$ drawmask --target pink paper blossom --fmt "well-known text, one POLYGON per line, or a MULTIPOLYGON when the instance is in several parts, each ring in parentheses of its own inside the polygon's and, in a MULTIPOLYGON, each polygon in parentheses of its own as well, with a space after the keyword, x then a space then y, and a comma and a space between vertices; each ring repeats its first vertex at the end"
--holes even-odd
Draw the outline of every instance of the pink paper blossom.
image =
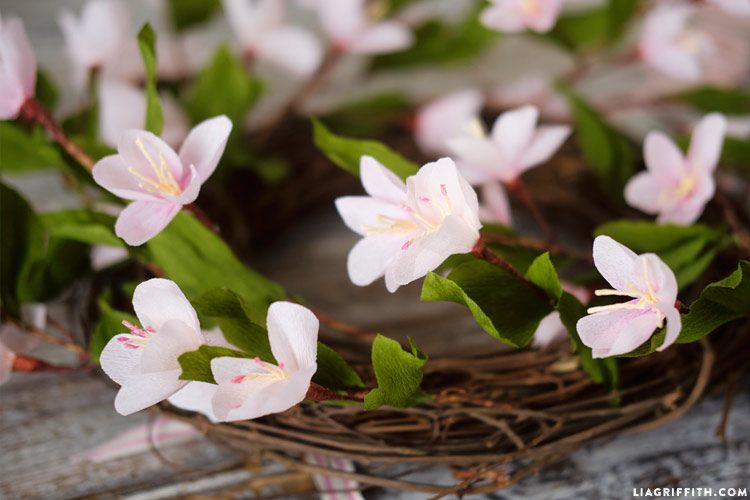
POLYGON ((196 350, 205 342, 196 313, 176 284, 168 280, 155 278, 142 283, 136 287, 133 297, 133 306, 141 327, 123 322, 130 330, 130 334, 120 334, 111 339, 101 353, 100 360, 103 371, 121 387, 115 400, 115 409, 122 415, 131 414, 164 400, 187 385, 188 381, 179 379, 182 371, 177 358, 183 353, 196 350))
POLYGON ((702 75, 701 60, 708 56, 715 56, 715 46, 710 36, 703 31, 688 25, 689 19, 693 17, 695 10, 691 7, 686 5, 664 4, 656 7, 647 14, 638 43, 639 52, 643 60, 649 65, 663 73, 675 79, 691 81, 698 81, 702 75))
POLYGON ((67 10, 59 15, 58 21, 64 36, 66 47, 74 67, 74 80, 79 87, 83 87, 90 71, 96 69, 104 73, 122 71, 123 62, 133 59, 125 57, 128 51, 137 51, 135 36, 131 36, 130 16, 125 4, 119 0, 89 0, 84 6, 79 17, 67 10))
MULTIPOLYGON (((99 102, 99 133, 103 142, 113 147, 117 147, 121 136, 126 130, 142 128, 146 121, 146 111, 147 105, 145 92, 141 87, 122 81, 103 79, 98 86, 99 102)), ((188 132, 188 121, 179 104, 169 93, 161 93, 160 99, 164 120, 164 124, 161 137, 172 148, 179 146, 185 138, 188 132)))
POLYGON ((627 354, 648 340, 657 328, 662 328, 666 324, 666 333, 663 343, 657 350, 662 351, 675 342, 681 330, 681 320, 679 312, 675 305, 678 289, 674 273, 657 255, 649 253, 639 255, 607 236, 599 236, 594 240, 593 255, 596 268, 614 289, 595 290, 597 296, 629 297, 633 300, 605 306, 588 308, 589 315, 580 319, 577 324, 577 331, 583 343, 592 348, 593 358, 599 358, 627 354))
POLYGON ((650 214, 658 214, 657 221, 661 223, 690 224, 696 221, 702 213, 705 205, 714 195, 715 185, 713 174, 719 160, 726 128, 726 120, 721 114, 713 113, 704 117, 695 128, 686 157, 669 137, 660 132, 650 132, 644 142, 644 153, 647 170, 634 176, 625 187, 625 199, 630 205, 650 214))
POLYGON ((450 255, 469 252, 477 241, 481 225, 478 218, 478 205, 476 193, 460 175, 451 159, 446 158, 424 165, 417 174, 408 178, 406 184, 372 157, 362 156, 360 163, 360 174, 367 196, 347 196, 336 199, 337 210, 347 226, 364 237, 350 250, 347 264, 349 276, 355 285, 365 286, 384 275, 387 290, 394 292, 401 286, 424 276, 443 262, 450 255))
MULTIPOLYGON (((39 343, 41 339, 22 330, 13 324, 8 323, 0 325, 0 386, 8 381, 11 375, 16 357, 27 353, 36 347, 39 343)), ((22 323, 40 330, 44 330, 46 326, 46 316, 47 310, 46 305, 39 303, 26 303, 21 305, 21 313, 22 323)))
POLYGON ((135 200, 120 213, 115 226, 115 233, 130 245, 136 246, 144 243, 159 233, 170 222, 183 206, 192 203, 197 197, 201 186, 214 171, 224 150, 232 125, 229 119, 223 115, 203 121, 191 130, 179 151, 179 155, 160 138, 147 131, 130 129, 121 135, 118 145, 118 154, 105 157, 94 166, 93 177, 98 184, 119 197, 135 200))
POLYGON ((213 358, 211 368, 218 386, 213 397, 213 411, 219 421, 233 421, 257 418, 267 414, 283 412, 301 402, 306 396, 312 377, 317 369, 317 342, 319 323, 315 315, 303 306, 288 302, 275 302, 268 308, 267 325, 270 347, 278 365, 255 359, 227 357, 213 358))
POLYGON ((307 29, 285 23, 285 4, 278 0, 223 0, 224 9, 231 26, 240 41, 243 52, 247 55, 257 56, 259 59, 278 66, 295 75, 302 77, 309 75, 317 69, 322 59, 322 49, 317 39, 307 29))
POLYGON ((449 146, 457 157, 462 173, 472 185, 476 185, 498 180, 507 183, 511 183, 527 170, 548 161, 571 133, 571 128, 566 125, 544 125, 537 127, 538 109, 530 105, 505 112, 495 120, 490 137, 479 133, 472 136, 465 136, 449 141, 449 146))
POLYGON ((412 45, 415 37, 406 25, 396 20, 378 20, 382 13, 368 9, 367 0, 318 0, 310 4, 318 10, 322 27, 336 48, 341 51, 362 54, 379 54, 393 52, 405 49, 412 45))
POLYGON ((740 17, 750 17, 750 1, 746 0, 708 0, 708 3, 715 5, 730 15, 740 17))
POLYGON ((480 189, 481 201, 479 208, 479 219, 484 222, 499 224, 510 227, 512 224, 512 214, 510 205, 505 188, 501 182, 488 182, 481 185, 480 189))
POLYGON ((529 29, 541 33, 545 33, 551 30, 558 18, 562 5, 562 0, 490 0, 492 4, 482 11, 480 19, 484 26, 503 32, 515 33, 529 29))
POLYGON ((451 153, 447 145, 448 141, 464 134, 466 126, 479 115, 484 99, 480 91, 473 89, 462 89, 433 100, 420 107, 417 113, 415 123, 415 140, 422 151, 428 155, 445 155, 451 153))
POLYGON ((17 18, 0 19, 0 120, 15 119, 18 115, 23 104, 29 99, 34 97, 36 81, 36 61, 24 28, 23 22, 17 18))

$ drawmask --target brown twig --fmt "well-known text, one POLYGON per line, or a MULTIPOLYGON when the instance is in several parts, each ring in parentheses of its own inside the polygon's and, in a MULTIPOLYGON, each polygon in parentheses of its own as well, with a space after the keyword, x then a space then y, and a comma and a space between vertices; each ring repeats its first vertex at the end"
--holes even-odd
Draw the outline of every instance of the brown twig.
POLYGON ((546 220, 538 206, 531 196, 522 179, 518 178, 513 181, 506 184, 508 190, 516 196, 523 203, 524 203, 531 212, 538 224, 544 233, 547 241, 550 245, 555 241, 556 237, 554 230, 546 220))
POLYGON ((718 201, 722 208, 724 216, 732 229, 733 233, 738 240, 746 257, 750 257, 750 235, 747 230, 743 228, 738 216, 731 202, 726 194, 721 190, 717 189, 716 194, 716 200, 718 201))
POLYGON ((18 327, 18 328, 43 340, 43 341, 57 345, 77 354, 81 360, 86 360, 90 357, 88 351, 82 347, 72 342, 67 342, 44 331, 31 326, 25 325, 9 317, 4 317, 4 321, 11 323, 18 327))
POLYGON ((565 257, 569 257, 594 264, 593 263, 593 258, 591 254, 569 250, 564 248, 558 244, 550 243, 536 239, 522 236, 491 233, 483 233, 480 238, 487 243, 494 243, 511 247, 521 248, 541 252, 546 252, 565 257))
POLYGON ((378 334, 364 331, 356 327, 336 319, 318 310, 310 308, 309 305, 306 305, 315 315, 321 323, 335 330, 345 333, 365 342, 373 342, 377 335, 378 334))
POLYGON ((545 292, 528 280, 517 271, 506 261, 501 257, 490 250, 480 238, 472 249, 471 254, 478 258, 486 261, 505 271, 530 290, 542 300, 546 303, 553 305, 553 302, 545 292))
POLYGON ((184 205, 183 209, 195 216, 206 228, 213 232, 217 234, 219 233, 219 226, 215 224, 203 210, 194 203, 189 203, 191 204, 184 205))
POLYGON ((329 401, 345 401, 364 402, 364 396, 370 391, 359 391, 348 394, 339 394, 311 381, 311 383, 306 394, 305 399, 318 402, 329 401))
POLYGON ((49 131, 55 140, 63 149, 81 165, 89 171, 92 171, 95 164, 95 161, 83 151, 83 149, 69 139, 64 132, 61 127, 53 118, 49 112, 37 101, 32 98, 27 100, 21 107, 19 115, 28 121, 39 124, 49 131))
POLYGON ((63 373, 81 371, 88 371, 94 368, 94 365, 72 366, 66 366, 54 365, 39 359, 16 354, 13 360, 12 367, 12 371, 23 372, 44 372, 63 373))

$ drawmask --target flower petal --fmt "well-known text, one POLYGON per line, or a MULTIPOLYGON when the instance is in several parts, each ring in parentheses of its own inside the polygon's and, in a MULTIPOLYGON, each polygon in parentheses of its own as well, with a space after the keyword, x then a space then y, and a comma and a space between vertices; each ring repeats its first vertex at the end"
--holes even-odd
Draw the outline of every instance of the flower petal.
POLYGON ((701 172, 713 172, 718 164, 723 145, 727 122, 725 117, 719 113, 712 113, 705 116, 698 124, 693 132, 688 153, 688 157, 694 173, 701 172))
POLYGON ((367 286, 384 275, 385 271, 407 241, 407 237, 400 235, 382 234, 365 237, 356 243, 349 253, 347 260, 347 269, 350 280, 357 286, 367 286))
POLYGON ((111 155, 103 158, 95 164, 92 172, 95 182, 115 195, 125 199, 136 200, 158 200, 157 196, 141 187, 142 181, 128 170, 128 166, 120 155, 111 155))
POLYGON ((319 67, 323 57, 323 51, 316 37, 306 30, 295 26, 284 26, 269 33, 261 40, 257 49, 258 58, 271 63, 298 77, 302 78, 311 75, 319 67))
POLYGON ((532 141, 538 117, 538 110, 535 106, 527 105, 513 110, 507 111, 498 117, 492 128, 492 139, 500 151, 502 160, 513 171, 514 179, 520 172, 522 156, 526 149, 532 141))
POLYGON ((638 256, 628 248, 608 236, 600 235, 595 238, 593 246, 593 255, 595 266, 602 276, 617 290, 626 290, 628 283, 632 281, 635 263, 638 256))
POLYGON ((458 159, 458 163, 465 178, 473 185, 484 183, 491 180, 495 180, 510 176, 510 172, 505 172, 503 158, 496 144, 487 138, 463 136, 449 140, 447 146, 458 159))
POLYGON ((192 306, 178 286, 170 280, 159 278, 153 278, 139 284, 136 288, 133 295, 133 307, 138 318, 144 328, 150 326, 158 331, 170 320, 179 320, 198 332, 200 331, 200 324, 196 313, 192 306))
POLYGON ((161 232, 177 214, 181 210, 181 205, 159 200, 155 201, 138 200, 131 203, 121 211, 115 225, 115 233, 129 245, 136 246, 143 244, 161 232))
POLYGON ((402 208, 389 202, 365 196, 346 196, 335 199, 335 205, 339 214, 346 225, 353 231, 364 236, 368 233, 368 228, 380 228, 384 227, 382 223, 378 221, 378 216, 384 216, 396 219, 401 219, 410 220, 409 214, 402 208))
POLYGON ((141 356, 140 373, 150 373, 171 370, 182 370, 177 358, 186 352, 197 350, 202 344, 202 336, 190 325, 179 319, 169 319, 151 337, 144 348, 141 356))
POLYGON ((524 31, 526 27, 523 19, 505 4, 493 4, 481 11, 480 20, 485 27, 507 33, 515 33, 524 31))
POLYGON ((173 405, 184 410, 197 412, 202 414, 214 423, 219 422, 213 411, 213 407, 212 400, 218 388, 218 385, 199 381, 189 381, 183 388, 173 394, 168 398, 168 402, 173 405))
POLYGON ((160 197, 179 206, 183 206, 191 203, 197 199, 202 183, 201 178, 193 164, 190 164, 187 178, 181 182, 181 187, 183 190, 178 196, 171 196, 163 193, 160 197))
POLYGON ((545 348, 557 340, 569 337, 568 336, 567 331, 560 318, 559 312, 554 311, 542 319, 534 334, 532 346, 541 349, 545 348))
POLYGON ((360 175, 363 187, 367 193, 374 198, 380 199, 391 203, 400 207, 406 200, 406 186, 402 180, 386 167, 371 156, 363 155, 360 160, 360 175))
POLYGON ((9 379, 13 370, 12 369, 13 363, 15 359, 16 355, 13 351, 9 349, 0 342, 0 385, 6 383, 9 379))
POLYGON ((364 54, 380 54, 402 50, 411 46, 414 42, 414 37, 411 31, 403 24, 394 20, 389 20, 376 23, 366 29, 348 44, 348 51, 353 53, 364 54))
POLYGON ((175 181, 179 182, 185 174, 185 170, 180 159, 171 147, 163 140, 150 132, 143 130, 131 129, 122 132, 118 146, 118 152, 125 164, 134 169, 143 176, 158 182, 159 176, 157 172, 163 159, 175 181))
POLYGON ((512 220, 510 204, 504 187, 498 182, 490 182, 482 185, 481 190, 484 202, 490 217, 485 220, 488 222, 498 223, 507 226, 512 226, 512 220))
POLYGON ((99 104, 99 130, 102 140, 107 144, 113 147, 117 147, 122 133, 127 130, 143 127, 146 120, 146 99, 145 92, 140 88, 130 83, 108 79, 102 79, 98 86, 99 104))
POLYGON ((115 399, 115 410, 122 415, 128 415, 151 406, 166 399, 187 385, 189 381, 178 379, 183 370, 178 370, 163 371, 145 374, 135 374, 129 378, 119 391, 115 399))
POLYGON ((133 349, 126 346, 126 341, 130 340, 131 336, 126 334, 121 334, 111 338, 100 354, 100 363, 103 370, 112 380, 121 385, 124 385, 128 379, 136 373, 136 368, 140 361, 143 349, 133 349))
POLYGON ((272 303, 268 310, 267 324, 270 345, 277 362, 285 364, 284 368, 291 373, 299 370, 316 367, 317 349, 317 342, 319 322, 316 316, 308 309, 303 306, 289 302, 280 301, 272 303))
POLYGON ((180 149, 179 158, 184 168, 192 164, 199 174, 202 184, 208 179, 215 169, 224 151, 230 133, 232 129, 232 122, 225 114, 202 121, 191 130, 180 149))
POLYGON ((659 300, 664 302, 673 306, 677 298, 678 288, 676 278, 673 271, 667 265, 658 255, 651 253, 647 253, 639 255, 635 264, 636 268, 632 281, 636 287, 645 292, 649 292, 653 290, 654 294, 659 300))
POLYGON ((34 97, 36 81, 36 59, 25 31, 23 23, 20 19, 12 17, 5 20, 0 20, 0 59, 4 73, 2 95, 7 93, 6 86, 16 86, 22 92, 21 99, 34 97), (13 78, 12 83, 5 78, 13 78))
POLYGON ((658 315, 651 310, 631 309, 618 309, 588 315, 579 320, 576 327, 582 342, 593 349, 593 356, 599 358, 625 354, 638 347, 652 335, 658 324, 658 315))
POLYGON ((685 159, 681 151, 669 137, 663 133, 658 131, 653 131, 648 134, 644 141, 644 157, 648 170, 654 177, 655 181, 663 187, 668 185, 679 184, 685 174, 685 159))
POLYGON ((662 205, 660 201, 661 186, 653 173, 649 171, 641 172, 632 177, 625 186, 624 195, 626 201, 629 205, 649 214, 657 214, 662 209, 662 205))
POLYGON ((448 141, 462 135, 462 129, 474 118, 479 114, 484 99, 480 91, 476 89, 463 89, 430 101, 419 109, 415 122, 415 140, 422 151, 426 154, 433 154, 440 155, 449 154, 448 141))
POLYGON ((522 154, 521 161, 521 169, 526 170, 537 165, 547 162, 565 141, 572 131, 571 127, 564 125, 554 125, 550 126, 542 126, 537 129, 532 138, 530 143, 527 148, 522 154))
POLYGON ((664 340, 661 346, 657 348, 657 351, 663 351, 676 341, 681 331, 682 326, 680 313, 672 304, 660 303, 655 306, 665 315, 666 321, 666 332, 664 340))

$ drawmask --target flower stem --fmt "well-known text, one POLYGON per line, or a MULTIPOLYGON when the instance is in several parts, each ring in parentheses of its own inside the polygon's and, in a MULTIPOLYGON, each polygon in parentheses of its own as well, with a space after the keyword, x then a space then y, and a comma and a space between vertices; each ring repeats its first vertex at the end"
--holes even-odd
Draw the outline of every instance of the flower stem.
POLYGON ((562 247, 557 244, 551 244, 541 240, 515 235, 511 235, 491 233, 483 233, 480 237, 485 243, 495 243, 512 247, 522 248, 542 252, 550 252, 548 253, 572 258, 593 264, 593 259, 591 255, 586 253, 573 251, 562 247))
POLYGON ((16 355, 13 361, 12 370, 18 372, 50 372, 59 373, 89 370, 94 367, 90 365, 86 365, 79 367, 74 367, 53 365, 42 360, 34 358, 18 355, 16 355))
POLYGON ((308 390, 305 399, 318 402, 329 401, 345 401, 364 402, 364 397, 370 390, 358 390, 349 394, 342 395, 321 386, 313 382, 311 382, 308 390))
POLYGON ((219 228, 208 216, 203 210, 194 203, 192 203, 183 206, 183 209, 189 212, 195 216, 203 225, 211 231, 218 234, 219 232, 219 228))
POLYGON ((717 190, 716 195, 716 199, 723 209, 724 217, 732 229, 732 231, 739 242, 745 256, 750 257, 750 236, 745 228, 744 229, 739 219, 739 217, 728 196, 721 190, 717 190))
POLYGON ((545 234, 545 238, 550 245, 556 238, 554 231, 548 222, 547 222, 538 206, 530 195, 524 182, 519 177, 517 179, 507 184, 507 188, 526 205, 545 234))
POLYGON ((505 271, 522 284, 529 289, 542 300, 550 305, 554 305, 552 299, 542 290, 523 276, 501 257, 490 250, 480 238, 472 249, 471 254, 478 258, 486 261, 505 271))
POLYGON ((311 309, 320 322, 321 323, 333 329, 352 336, 367 342, 373 342, 377 334, 364 331, 358 328, 338 320, 328 315, 317 310, 313 309, 306 305, 310 309, 311 309))
POLYGON ((56 142, 72 157, 81 165, 91 172, 96 162, 82 150, 83 149, 71 141, 65 134, 61 127, 54 119, 48 111, 37 101, 33 99, 28 99, 21 107, 20 112, 20 116, 29 121, 41 125, 50 132, 56 142))

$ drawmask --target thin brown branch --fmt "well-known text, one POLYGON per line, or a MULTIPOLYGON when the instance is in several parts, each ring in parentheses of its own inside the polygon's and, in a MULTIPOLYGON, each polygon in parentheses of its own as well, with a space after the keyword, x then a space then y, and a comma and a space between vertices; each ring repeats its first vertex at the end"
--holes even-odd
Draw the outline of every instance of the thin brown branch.
POLYGON ((360 340, 372 343, 378 334, 364 331, 356 327, 336 319, 318 310, 310 308, 309 305, 306 305, 315 315, 321 323, 333 329, 352 336, 360 340))
POLYGON ((547 221, 536 203, 531 196, 524 182, 519 177, 516 180, 507 184, 508 190, 516 196, 523 203, 524 203, 531 212, 538 224, 543 231, 547 242, 551 245, 556 239, 555 231, 547 221))
POLYGON ((189 212, 193 215, 208 229, 213 232, 217 234, 219 233, 219 226, 215 224, 203 210, 194 203, 192 203, 183 206, 183 209, 189 212))
POLYGON ((506 246, 526 249, 541 252, 546 252, 564 257, 568 257, 587 262, 593 264, 593 258, 591 254, 566 249, 558 244, 546 242, 538 239, 515 235, 511 235, 491 233, 483 233, 480 238, 487 243, 495 243, 506 246))
POLYGON ((729 224, 733 233, 738 240, 741 246, 745 257, 750 257, 750 235, 745 227, 743 228, 735 209, 727 195, 721 190, 717 189, 716 194, 716 199, 722 207, 724 217, 729 224))
POLYGON ((46 109, 37 101, 33 99, 28 99, 22 106, 20 110, 20 116, 28 121, 42 125, 53 137, 56 142, 73 158, 88 171, 92 171, 95 164, 94 159, 89 156, 76 144, 69 139, 60 126, 46 109))
POLYGON ((89 358, 89 354, 86 349, 72 342, 67 342, 44 331, 24 324, 9 317, 5 317, 4 321, 8 322, 13 324, 22 330, 43 340, 43 341, 57 345, 77 354, 81 360, 85 360, 89 358))
POLYGON ((517 271, 506 261, 500 256, 490 250, 480 238, 471 251, 471 254, 496 266, 505 271, 530 290, 542 300, 546 303, 553 305, 553 302, 545 292, 528 280, 517 271))
POLYGON ((305 399, 318 402, 329 401, 345 401, 364 402, 364 396, 370 391, 360 391, 349 394, 339 394, 311 381, 311 383, 306 394, 305 399))

